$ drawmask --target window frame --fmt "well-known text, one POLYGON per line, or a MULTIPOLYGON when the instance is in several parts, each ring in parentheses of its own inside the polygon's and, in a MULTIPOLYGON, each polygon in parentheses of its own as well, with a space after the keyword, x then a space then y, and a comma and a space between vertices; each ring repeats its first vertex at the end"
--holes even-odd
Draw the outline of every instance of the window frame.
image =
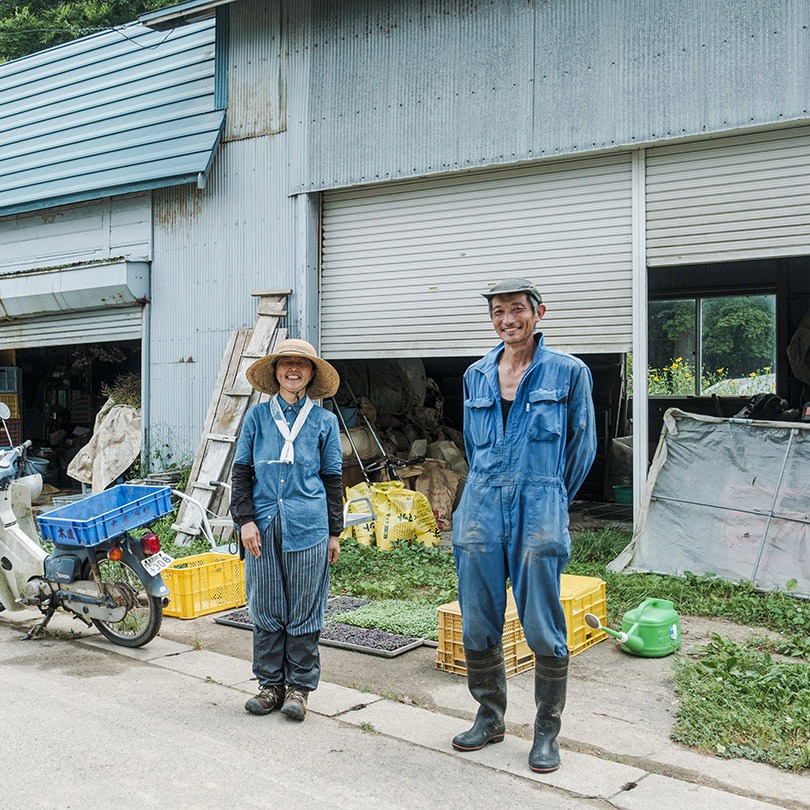
MULTIPOLYGON (((778 292, 775 285, 766 285, 749 285, 744 288, 724 287, 705 289, 660 290, 648 293, 648 302, 694 300, 695 306, 695 357, 696 369, 702 369, 703 351, 701 335, 702 327, 702 300, 707 299, 771 295, 774 300, 774 369, 775 379, 779 380, 780 361, 778 349, 778 292)), ((685 395, 688 398, 711 398, 711 396, 700 392, 701 375, 699 371, 695 376, 694 393, 685 395)), ((684 395, 672 394, 656 394, 648 393, 648 399, 665 400, 683 399, 684 395)), ((719 398, 730 398, 729 395, 719 394, 719 398)), ((649 312, 647 329, 649 342, 649 312)))

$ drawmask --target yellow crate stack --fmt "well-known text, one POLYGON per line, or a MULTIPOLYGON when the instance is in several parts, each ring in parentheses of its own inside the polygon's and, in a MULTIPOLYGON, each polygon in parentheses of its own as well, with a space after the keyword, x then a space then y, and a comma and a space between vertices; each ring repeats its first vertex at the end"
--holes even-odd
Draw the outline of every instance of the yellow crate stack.
POLYGON ((246 603, 244 564, 237 556, 212 552, 200 554, 178 559, 161 573, 171 593, 170 603, 164 610, 164 615, 189 619, 231 608, 241 607, 246 603))
MULTIPOLYGON (((604 624, 606 617, 605 582, 598 578, 567 575, 561 577, 561 600, 567 623, 567 641, 570 655, 574 656, 605 638, 607 634, 601 630, 593 630, 584 623, 584 613, 593 612, 604 624)), ((466 675, 466 663, 463 649, 461 612, 458 601, 439 607, 439 640, 435 667, 442 670, 466 675)), ((503 639, 504 657, 507 677, 532 669, 534 665, 534 655, 528 646, 518 616, 513 594, 510 588, 507 594, 503 639)))

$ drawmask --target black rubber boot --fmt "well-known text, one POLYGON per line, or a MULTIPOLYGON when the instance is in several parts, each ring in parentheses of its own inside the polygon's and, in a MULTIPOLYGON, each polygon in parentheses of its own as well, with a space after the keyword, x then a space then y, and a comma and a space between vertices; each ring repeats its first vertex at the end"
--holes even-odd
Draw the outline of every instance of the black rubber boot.
POLYGON ((471 729, 455 737, 452 741, 453 748, 464 751, 478 750, 490 743, 497 743, 503 740, 505 731, 504 716, 506 705, 506 678, 502 644, 483 651, 474 651, 465 649, 467 672, 468 688, 474 699, 480 704, 474 724, 471 729))
POLYGON ((569 657, 561 658, 537 655, 535 667, 535 698, 537 709, 534 727, 534 740, 529 757, 529 766, 534 772, 547 773, 557 770, 560 765, 560 756, 557 738, 561 728, 561 715, 565 705, 569 657))

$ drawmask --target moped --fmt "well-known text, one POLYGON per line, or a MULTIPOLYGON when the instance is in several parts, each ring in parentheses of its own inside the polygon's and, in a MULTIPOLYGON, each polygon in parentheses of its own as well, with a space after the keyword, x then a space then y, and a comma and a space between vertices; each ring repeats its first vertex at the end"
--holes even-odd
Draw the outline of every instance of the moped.
MULTIPOLYGON (((157 635, 170 593, 160 574, 174 559, 161 550, 158 536, 148 530, 137 540, 130 532, 172 511, 169 487, 120 485, 51 511, 38 518, 44 541, 52 541, 53 549, 49 555, 40 545, 32 515, 31 503, 41 492, 42 480, 40 473, 28 474, 27 452, 32 443, 28 442, 0 451, 0 610, 18 611, 32 606, 38 608, 45 618, 29 630, 24 639, 39 638, 57 609, 62 608, 89 627, 95 625, 108 640, 126 647, 142 647, 157 635)), ((0 402, 0 422, 9 417, 8 406, 0 402)))

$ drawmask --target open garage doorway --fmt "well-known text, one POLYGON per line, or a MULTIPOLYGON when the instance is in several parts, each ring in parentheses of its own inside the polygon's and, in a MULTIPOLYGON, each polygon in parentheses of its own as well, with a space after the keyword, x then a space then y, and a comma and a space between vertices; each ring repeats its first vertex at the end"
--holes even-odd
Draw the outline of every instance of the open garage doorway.
POLYGON ((96 416, 106 402, 111 389, 125 390, 138 401, 125 404, 140 404, 141 340, 127 340, 98 343, 78 343, 71 345, 37 347, 2 351, 3 366, 16 368, 17 391, 3 394, 3 400, 10 403, 13 416, 9 423, 14 443, 28 439, 33 442, 32 455, 48 461, 43 483, 59 491, 78 491, 82 486, 67 475, 67 467, 76 454, 91 438, 96 416))

